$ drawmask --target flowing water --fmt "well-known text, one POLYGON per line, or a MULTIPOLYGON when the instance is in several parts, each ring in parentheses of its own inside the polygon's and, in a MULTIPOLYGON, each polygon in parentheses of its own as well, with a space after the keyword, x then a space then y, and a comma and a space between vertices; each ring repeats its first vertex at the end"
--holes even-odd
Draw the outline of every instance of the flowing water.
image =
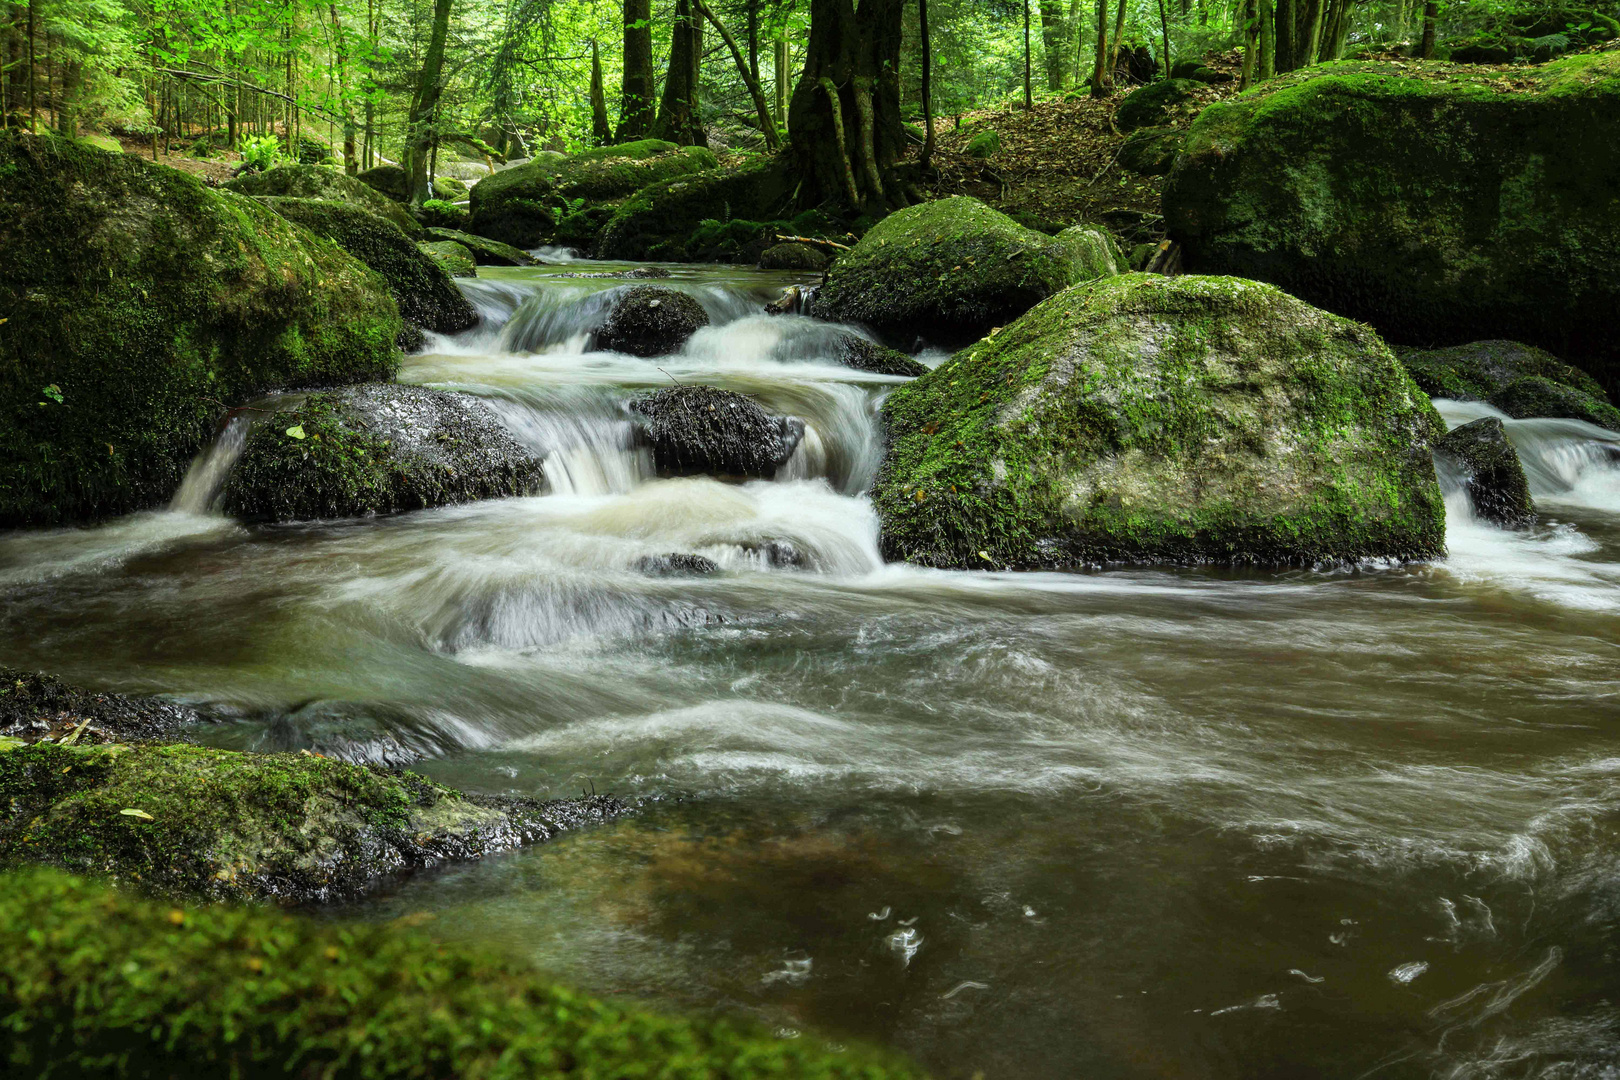
MULTIPOLYGON (((757 311, 788 277, 714 268, 675 271, 715 319, 680 354, 649 361, 585 351, 611 281, 557 278, 562 267, 491 272, 464 284, 486 324, 408 361, 404 379, 480 394, 546 462, 548 494, 372 520, 242 528, 209 511, 245 428, 234 423, 195 467, 171 509, 90 528, 0 536, 0 659, 103 687, 178 695, 227 720, 200 733, 221 746, 299 748, 411 766, 467 790, 560 797, 588 789, 657 797, 639 816, 532 850, 431 872, 345 915, 414 916, 445 939, 473 939, 597 992, 756 1018, 789 1039, 804 1030, 900 1047, 945 1077, 1613 1077, 1620 1072, 1620 451, 1615 435, 1568 420, 1507 421, 1543 511, 1537 528, 1512 534, 1477 523, 1455 478, 1448 478, 1450 558, 1427 565, 1284 572, 1136 569, 1079 574, 946 573, 882 564, 866 489, 879 459, 876 406, 895 381, 830 365, 828 327, 757 311), (623 402, 671 381, 725 385, 808 421, 805 444, 773 482, 658 480, 631 438, 623 402), (706 554, 725 570, 710 578, 650 578, 634 570, 639 558, 673 552, 706 554)), ((1488 414, 1487 406, 1440 402, 1450 424, 1488 414)))

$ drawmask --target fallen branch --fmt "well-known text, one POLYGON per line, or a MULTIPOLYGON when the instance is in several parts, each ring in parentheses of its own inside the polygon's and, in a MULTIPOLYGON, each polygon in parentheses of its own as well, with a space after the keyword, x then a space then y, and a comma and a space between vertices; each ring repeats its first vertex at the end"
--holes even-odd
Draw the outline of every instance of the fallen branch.
POLYGON ((828 247, 842 251, 850 251, 850 246, 823 239, 780 234, 776 234, 775 239, 779 242, 788 242, 801 243, 828 247))

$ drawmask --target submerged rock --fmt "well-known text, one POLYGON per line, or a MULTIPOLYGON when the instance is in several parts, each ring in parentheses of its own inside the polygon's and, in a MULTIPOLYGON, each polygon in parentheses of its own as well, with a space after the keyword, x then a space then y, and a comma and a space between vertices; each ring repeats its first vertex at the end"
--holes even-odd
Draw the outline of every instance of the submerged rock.
POLYGON ((251 520, 284 521, 351 517, 424 508, 484 499, 537 493, 544 484, 541 462, 516 441, 488 406, 470 395, 406 385, 380 384, 309 395, 295 407, 257 421, 224 488, 224 507, 229 514, 251 520))
POLYGON ((252 198, 208 188, 195 177, 127 155, 113 155, 63 138, 0 133, 0 424, 0 527, 95 519, 167 502, 191 461, 213 433, 223 406, 251 399, 272 389, 388 378, 397 367, 401 318, 382 278, 338 247, 284 220, 252 198))
POLYGON ((1536 511, 1520 459, 1507 437, 1501 419, 1486 417, 1458 427, 1439 439, 1435 448, 1437 459, 1446 459, 1461 476, 1475 513, 1479 518, 1507 528, 1524 528, 1536 523, 1536 511))
POLYGON ((846 366, 860 370, 879 374, 915 377, 926 373, 928 368, 903 352, 880 345, 851 331, 840 336, 837 359, 846 366))
POLYGON ((1039 302, 1076 281, 1076 249, 1069 243, 1026 228, 971 197, 952 197, 904 209, 882 220, 832 266, 816 300, 816 315, 827 319, 864 324, 886 338, 973 339, 1016 318, 1039 302))
POLYGON ((732 1019, 686 1018, 607 1002, 543 981, 524 963, 377 923, 332 923, 252 906, 183 907, 140 899, 60 872, 36 870, 9 875, 0 889, 0 950, 7 975, 0 987, 0 1012, 17 1018, 0 1043, 11 1062, 48 1062, 64 1076, 364 1076, 371 1080, 435 1077, 711 1077, 732 1080, 797 1077, 821 1080, 902 1080, 924 1074, 895 1057, 858 1047, 830 1048, 812 1036, 788 1040, 732 1019))
POLYGON ((605 323, 596 331, 595 348, 642 357, 663 356, 674 352, 700 328, 709 325, 709 317, 698 300, 685 292, 662 286, 637 286, 626 288, 615 297, 605 323))
POLYGON ((422 226, 400 205, 371 187, 335 168, 316 165, 282 165, 264 172, 245 175, 227 182, 223 187, 245 195, 325 200, 352 204, 388 220, 413 239, 422 235, 422 226))
POLYGON ((454 285, 445 269, 388 221, 360 207, 346 203, 313 199, 267 198, 262 200, 281 216, 335 243, 383 276, 402 316, 425 330, 451 335, 471 328, 480 321, 476 310, 454 285))
POLYGON ((435 227, 426 229, 426 236, 433 241, 458 243, 470 251, 478 265, 514 266, 516 267, 540 265, 539 260, 524 250, 480 236, 456 230, 435 227))
POLYGON ((1488 398, 1489 403, 1512 418, 1550 417, 1581 420, 1620 433, 1620 410, 1604 401, 1575 388, 1541 376, 1528 376, 1514 381, 1488 398))
POLYGON ((787 461, 804 436, 804 422, 796 418, 772 416, 742 394, 706 386, 684 386, 665 389, 633 402, 630 407, 640 420, 643 437, 652 448, 656 468, 661 476, 710 475, 723 478, 770 478, 787 461))
POLYGON ((476 277, 476 261, 471 250, 461 243, 447 240, 418 242, 418 248, 453 277, 476 277))
POLYGON ((1424 391, 1432 396, 1460 400, 1488 400, 1518 378, 1540 376, 1566 385, 1602 400, 1605 395, 1600 385, 1588 374, 1559 360, 1543 350, 1513 341, 1489 340, 1431 350, 1405 350, 1398 354, 1403 364, 1424 391))
POLYGON ((1328 64, 1284 76, 1203 111, 1164 187, 1164 211, 1171 236, 1185 244, 1185 265, 1193 272, 1233 274, 1270 281, 1309 302, 1371 324, 1393 341, 1415 345, 1489 337, 1526 341, 1583 365, 1611 390, 1620 382, 1620 274, 1620 220, 1614 191, 1620 171, 1620 51, 1576 55, 1512 74, 1456 65, 1362 62, 1328 64))
POLYGON ((828 256, 813 245, 795 242, 779 242, 765 249, 758 259, 757 265, 759 269, 816 272, 824 271, 831 261, 828 256))
MULTIPOLYGON (((557 233, 565 217, 584 208, 616 203, 649 184, 715 167, 715 156, 703 147, 684 147, 651 139, 593 149, 558 161, 537 158, 484 179, 470 191, 471 227, 478 233, 526 249, 558 241, 557 233)), ((598 224, 605 223, 607 214, 602 213, 598 224)), ((576 235, 569 242, 580 242, 576 235)))
POLYGON ((705 576, 719 572, 719 566, 712 560, 704 556, 688 553, 670 553, 661 555, 643 557, 637 561, 636 568, 639 572, 651 576, 665 577, 674 576, 705 576))
POLYGON ((553 804, 468 797, 410 773, 392 774, 307 753, 254 754, 187 745, 120 743, 66 746, 44 742, 0 749, 0 805, 10 809, 0 820, 0 867, 40 863, 129 883, 164 893, 211 899, 327 901, 361 895, 389 875, 451 859, 473 858, 543 839, 580 821, 600 820, 626 809, 612 799, 553 804))
POLYGON ((883 409, 891 444, 873 489, 885 557, 944 567, 1063 567, 1120 562, 1295 564, 1379 557, 1426 558, 1444 553, 1444 510, 1430 453, 1443 430, 1439 417, 1384 344, 1366 327, 1311 308, 1272 286, 1236 279, 1133 274, 1107 278, 1067 290, 888 397, 883 409))
POLYGON ((783 214, 797 183, 789 155, 779 155, 736 168, 714 168, 661 181, 634 192, 617 206, 592 249, 596 258, 633 260, 654 259, 679 260, 689 258, 695 239, 709 221, 758 226, 783 214))

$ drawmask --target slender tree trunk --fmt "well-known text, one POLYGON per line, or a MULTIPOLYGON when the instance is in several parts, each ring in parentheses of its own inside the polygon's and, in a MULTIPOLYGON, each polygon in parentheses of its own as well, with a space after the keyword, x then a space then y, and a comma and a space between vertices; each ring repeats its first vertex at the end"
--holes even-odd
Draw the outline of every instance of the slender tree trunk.
POLYGON ((692 0, 676 0, 670 59, 658 115, 652 131, 653 137, 683 145, 706 145, 706 139, 697 110, 697 73, 701 50, 701 16, 693 6, 692 0))
POLYGON ((1295 65, 1296 47, 1295 33, 1297 0, 1275 0, 1275 71, 1280 73, 1293 70, 1295 65))
POLYGON ((428 176, 429 156, 435 142, 433 129, 442 89, 442 71, 445 47, 453 0, 435 0, 434 17, 428 46, 407 117, 405 168, 408 178, 409 202, 418 206, 432 195, 428 176))
POLYGON ((1325 14, 1325 0, 1305 0, 1305 10, 1304 21, 1306 29, 1302 37, 1300 52, 1298 58, 1298 67, 1302 68, 1316 63, 1318 58, 1325 14))
POLYGON ((620 118, 617 141, 623 143, 645 138, 651 130, 655 119, 655 80, 652 49, 651 0, 624 0, 623 67, 620 118))
POLYGON ((1094 98, 1107 97, 1112 90, 1112 80, 1113 70, 1109 63, 1108 32, 1108 0, 1095 0, 1096 30, 1094 63, 1090 86, 1090 95, 1094 98))
POLYGON ((1033 108, 1032 83, 1031 17, 1030 8, 1031 0, 1023 0, 1024 73, 1023 83, 1024 87, 1024 102, 1026 110, 1033 108))
POLYGON ((746 0, 748 70, 755 84, 760 84, 759 43, 759 8, 760 0, 746 0))
POLYGON ((1258 11, 1257 0, 1245 0, 1241 10, 1244 24, 1244 47, 1239 87, 1241 91, 1253 85, 1256 67, 1256 55, 1259 40, 1258 11))
POLYGON ((774 73, 775 110, 776 121, 779 128, 785 127, 787 123, 788 105, 790 91, 789 56, 788 42, 785 33, 776 38, 773 51, 774 73))
POLYGON ((929 26, 927 0, 918 0, 920 48, 921 52, 921 90, 925 137, 919 163, 922 170, 926 171, 932 168, 932 159, 936 142, 932 84, 931 38, 929 26))
POLYGON ((1161 27, 1163 50, 1163 56, 1164 76, 1167 81, 1170 77, 1172 62, 1168 21, 1168 13, 1165 0, 1157 0, 1161 19, 1161 27))
POLYGON ((1434 59, 1435 47, 1437 10, 1438 6, 1437 0, 1427 0, 1424 7, 1423 26, 1420 53, 1422 59, 1429 60, 1434 59))
POLYGON ((1273 0, 1258 0, 1258 28, 1259 32, 1257 66, 1257 79, 1262 82, 1273 78, 1276 73, 1276 46, 1275 37, 1276 17, 1273 8, 1273 0))
POLYGON ((1111 43, 1109 47, 1107 62, 1111 86, 1113 74, 1117 69, 1123 40, 1126 18, 1126 5, 1125 0, 1117 0, 1111 43))
POLYGON ((1048 91, 1056 93, 1068 89, 1072 84, 1072 74, 1069 62, 1069 44, 1070 24, 1065 15, 1064 0, 1039 0, 1045 71, 1048 91))
POLYGON ((592 72, 589 96, 592 114, 593 141, 596 146, 604 146, 612 143, 612 129, 609 121, 606 104, 604 80, 598 44, 593 38, 591 44, 592 72))
POLYGON ((329 13, 333 24, 334 44, 334 56, 343 126, 343 157, 345 174, 353 176, 358 172, 358 162, 356 156, 356 125, 352 102, 349 91, 347 44, 337 6, 334 2, 329 5, 329 13))
POLYGON ((27 69, 28 103, 31 130, 37 133, 38 127, 35 45, 36 23, 36 14, 34 0, 29 0, 27 7, 27 69))
POLYGON ((703 0, 692 0, 699 13, 713 25, 731 54, 741 77, 754 103, 759 124, 767 149, 773 152, 780 148, 780 139, 766 98, 760 83, 751 71, 736 41, 703 0))

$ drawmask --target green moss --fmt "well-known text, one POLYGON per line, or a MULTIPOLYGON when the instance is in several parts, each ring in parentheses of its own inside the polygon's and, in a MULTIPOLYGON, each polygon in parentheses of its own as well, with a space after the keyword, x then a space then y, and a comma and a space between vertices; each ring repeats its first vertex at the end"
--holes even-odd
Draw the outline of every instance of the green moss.
POLYGON ((1131 132, 1141 128, 1166 125, 1182 113, 1193 107, 1198 83, 1185 78, 1154 81, 1133 91, 1124 98, 1116 109, 1114 118, 1116 127, 1122 132, 1131 132))
POLYGON ((883 408, 891 445, 872 493, 886 557, 946 567, 1067 566, 1117 562, 1309 563, 1375 557, 1427 557, 1443 553, 1444 512, 1429 453, 1444 426, 1384 345, 1365 327, 1321 313, 1267 285, 1233 279, 1132 274, 1098 279, 1055 295, 1009 326, 890 395, 883 408))
POLYGON ((451 229, 434 227, 427 230, 429 240, 455 242, 470 251, 478 265, 521 266, 538 265, 538 260, 521 249, 483 237, 451 229))
POLYGON ((864 324, 884 335, 898 338, 921 334, 933 340, 969 339, 1012 320, 1074 280, 1076 252, 1068 243, 1025 228, 973 198, 954 197, 911 207, 893 214, 874 226, 852 250, 839 256, 816 300, 816 313, 827 318, 864 324))
POLYGON ((715 250, 718 238, 734 243, 740 256, 742 243, 757 238, 762 223, 771 223, 783 213, 793 190, 790 159, 786 155, 753 162, 735 169, 717 169, 665 181, 643 188, 619 205, 597 242, 594 254, 603 259, 655 259, 682 260, 696 257, 724 260, 729 252, 715 250), (698 235, 709 221, 720 231, 740 220, 751 234, 739 243, 736 236, 698 235))
POLYGON ((458 242, 447 241, 425 241, 417 243, 418 248, 432 259, 453 277, 469 277, 476 276, 476 261, 471 250, 458 242))
POLYGON ((422 227, 401 205, 359 180, 348 176, 338 168, 313 165, 284 165, 261 173, 249 174, 225 183, 226 188, 246 195, 326 200, 349 203, 388 220, 408 236, 419 237, 422 227))
POLYGON ((451 335, 473 327, 479 320, 475 309, 453 284, 448 273, 389 221, 351 203, 315 199, 269 198, 262 200, 284 218, 334 242, 384 277, 403 317, 430 331, 451 335))
POLYGON ((290 224, 250 198, 210 190, 194 177, 126 155, 111 155, 68 140, 0 134, 0 527, 91 519, 163 503, 173 494, 189 461, 213 433, 222 408, 284 385, 310 386, 389 377, 396 368, 400 317, 382 279, 336 246, 290 224))
POLYGON ((988 129, 979 132, 972 136, 968 143, 965 151, 969 156, 981 159, 986 159, 993 156, 1001 151, 1001 142, 998 134, 993 130, 988 129))
POLYGON ((1620 379, 1620 281, 1613 273, 1620 249, 1620 51, 1573 56, 1511 75, 1451 64, 1336 62, 1280 78, 1203 111, 1165 185, 1164 208, 1171 235, 1184 242, 1187 265, 1198 272, 1228 273, 1272 281, 1313 304, 1369 322, 1397 343, 1426 346, 1492 337, 1530 342, 1584 366, 1612 389, 1620 379))
POLYGON ((1517 379, 1529 376, 1540 376, 1568 386, 1601 401, 1605 396, 1601 386, 1588 374, 1561 361, 1543 350, 1510 341, 1480 341, 1436 350, 1407 350, 1400 353, 1400 360, 1424 391, 1432 396, 1464 400, 1487 400, 1517 379))
POLYGON ((459 179, 448 176, 435 176, 432 181, 431 187, 434 199, 452 202, 466 198, 469 192, 467 184, 459 179))
POLYGON ((834 1051, 812 1038, 787 1041, 727 1020, 689 1020, 609 1004, 545 982, 507 960, 474 951, 445 948, 418 934, 376 926, 323 923, 265 910, 218 908, 185 910, 137 900, 53 871, 8 875, 0 890, 0 1057, 22 1073, 122 1078, 141 1076, 342 1077, 357 1080, 453 1076, 476 1080, 552 1077, 717 1080, 794 1077, 803 1080, 882 1080, 923 1074, 891 1057, 859 1049, 834 1051))
POLYGON ((1096 225, 1076 225, 1058 234, 1056 239, 1070 248, 1073 255, 1071 281, 1077 283, 1124 272, 1127 268, 1127 259, 1114 237, 1103 227, 1096 225))
POLYGON ((1574 388, 1541 376, 1528 376, 1513 381, 1490 397, 1488 402, 1512 418, 1545 417, 1575 419, 1620 433, 1620 410, 1605 401, 1574 388))

